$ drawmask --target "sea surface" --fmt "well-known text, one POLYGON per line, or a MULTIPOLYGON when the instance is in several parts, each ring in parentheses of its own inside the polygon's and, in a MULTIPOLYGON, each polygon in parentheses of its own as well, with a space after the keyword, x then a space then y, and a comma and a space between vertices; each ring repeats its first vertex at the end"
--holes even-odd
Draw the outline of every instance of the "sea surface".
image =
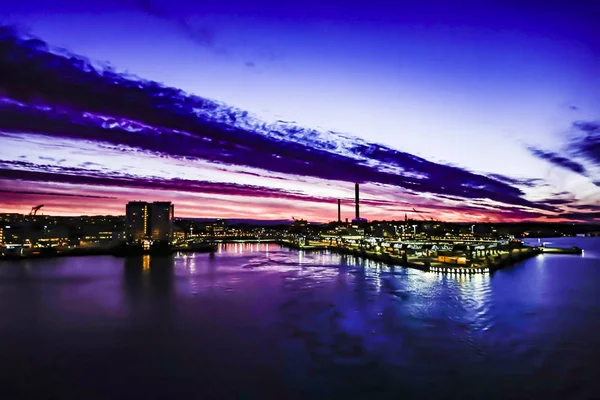
POLYGON ((0 263, 0 399, 69 399, 425 399, 591 399, 600 397, 600 238, 543 239, 551 246, 581 246, 585 255, 542 255, 490 275, 458 277, 401 268, 327 252, 304 253, 270 244, 223 245, 216 254, 182 254, 166 257, 117 258, 108 256, 43 259, 0 263))

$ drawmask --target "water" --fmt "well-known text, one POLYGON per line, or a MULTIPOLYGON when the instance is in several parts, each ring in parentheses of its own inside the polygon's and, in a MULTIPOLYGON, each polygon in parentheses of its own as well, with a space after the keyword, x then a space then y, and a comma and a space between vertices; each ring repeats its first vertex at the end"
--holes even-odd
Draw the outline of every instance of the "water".
POLYGON ((138 258, 86 257, 4 262, 0 268, 0 398, 163 399, 185 398, 220 399, 315 399, 482 398, 491 399, 524 398, 586 399, 600 396, 600 334, 600 239, 547 239, 554 246, 578 245, 586 250, 584 256, 543 255, 489 276, 452 277, 388 266, 347 256, 324 253, 301 253, 272 245, 226 245, 214 257, 204 254, 138 258))

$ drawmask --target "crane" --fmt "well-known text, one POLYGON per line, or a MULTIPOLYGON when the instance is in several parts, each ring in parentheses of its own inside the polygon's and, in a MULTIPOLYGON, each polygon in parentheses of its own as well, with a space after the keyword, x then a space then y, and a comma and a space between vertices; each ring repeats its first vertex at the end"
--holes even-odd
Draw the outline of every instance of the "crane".
POLYGON ((37 205, 39 206, 32 207, 31 212, 30 210, 29 215, 33 215, 33 216, 37 215, 37 212, 45 205, 41 204, 43 205, 37 205))
POLYGON ((413 207, 413 211, 419 215, 423 220, 424 221, 428 222, 427 221, 427 219, 418 211, 414 208, 413 207))

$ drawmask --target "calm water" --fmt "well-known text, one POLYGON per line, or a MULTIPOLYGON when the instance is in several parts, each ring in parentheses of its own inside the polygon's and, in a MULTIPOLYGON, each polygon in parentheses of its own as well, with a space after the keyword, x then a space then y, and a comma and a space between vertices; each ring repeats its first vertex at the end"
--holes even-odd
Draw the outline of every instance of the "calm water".
POLYGON ((129 259, 90 257, 40 260, 0 264, 0 398, 105 398, 150 399, 197 398, 206 399, 459 398, 505 399, 510 398, 594 398, 600 394, 600 239, 548 239, 554 245, 584 247, 585 256, 544 255, 489 276, 453 277, 389 267, 346 256, 323 253, 304 254, 270 245, 227 245, 215 257, 205 254, 129 259))

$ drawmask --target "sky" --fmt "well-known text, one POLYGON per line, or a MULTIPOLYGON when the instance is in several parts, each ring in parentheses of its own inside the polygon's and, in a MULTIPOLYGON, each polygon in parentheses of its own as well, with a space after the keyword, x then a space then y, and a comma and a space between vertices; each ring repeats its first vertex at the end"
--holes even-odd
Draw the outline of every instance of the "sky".
POLYGON ((454 221, 592 221, 600 219, 600 68, 600 6, 581 1, 396 1, 259 1, 113 0, 30 0, 23 2, 2 2, 0 41, 0 212, 27 212, 33 205, 44 204, 43 213, 55 215, 123 214, 127 200, 173 201, 177 217, 280 219, 302 218, 322 222, 337 219, 337 199, 341 197, 343 218, 353 218, 354 182, 361 183, 361 216, 371 220, 417 218, 416 208, 424 218, 454 221))

